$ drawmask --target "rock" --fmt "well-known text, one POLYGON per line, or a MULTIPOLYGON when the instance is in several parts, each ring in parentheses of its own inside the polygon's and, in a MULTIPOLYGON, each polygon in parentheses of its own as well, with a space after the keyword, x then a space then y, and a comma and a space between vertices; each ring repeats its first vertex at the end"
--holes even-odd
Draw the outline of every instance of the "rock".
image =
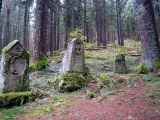
POLYGON ((116 56, 115 63, 115 73, 123 74, 127 73, 127 70, 125 62, 125 56, 123 54, 119 54, 116 56))
POLYGON ((3 92, 7 92, 24 91, 29 90, 29 73, 28 75, 29 69, 29 54, 23 47, 18 40, 14 40, 5 47, 2 50, 1 70, 0 73, 0 91, 3 92))
POLYGON ((76 72, 67 72, 60 74, 55 78, 53 82, 55 89, 56 89, 60 92, 71 92, 75 91, 84 87, 86 87, 86 79, 82 73, 76 72))
POLYGON ((24 91, 26 92, 14 92, 4 93, 0 93, 0 109, 2 107, 6 107, 17 106, 21 105, 27 102, 30 102, 35 100, 35 96, 29 91, 24 91))
POLYGON ((77 39, 73 39, 69 45, 68 46, 65 54, 63 58, 59 72, 60 73, 69 72, 67 71, 72 72, 84 72, 85 68, 84 50, 84 46, 83 41, 77 39))

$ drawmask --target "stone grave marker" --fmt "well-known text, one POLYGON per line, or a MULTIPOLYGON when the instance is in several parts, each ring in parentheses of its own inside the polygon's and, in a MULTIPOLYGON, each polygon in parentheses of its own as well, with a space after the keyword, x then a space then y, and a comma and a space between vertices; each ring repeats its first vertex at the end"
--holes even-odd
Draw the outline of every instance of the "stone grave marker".
POLYGON ((28 72, 29 64, 29 54, 23 47, 18 40, 14 40, 5 47, 2 50, 1 70, 0 75, 0 92, 7 92, 24 91, 29 90, 29 76, 28 72))
POLYGON ((122 54, 118 54, 117 56, 116 54, 115 65, 115 73, 118 73, 123 74, 127 73, 127 70, 125 62, 125 56, 122 54))
POLYGON ((72 40, 68 46, 65 54, 63 58, 59 72, 59 73, 70 72, 84 72, 85 68, 85 64, 84 51, 84 46, 83 41, 79 40, 75 38, 75 39, 72 40))

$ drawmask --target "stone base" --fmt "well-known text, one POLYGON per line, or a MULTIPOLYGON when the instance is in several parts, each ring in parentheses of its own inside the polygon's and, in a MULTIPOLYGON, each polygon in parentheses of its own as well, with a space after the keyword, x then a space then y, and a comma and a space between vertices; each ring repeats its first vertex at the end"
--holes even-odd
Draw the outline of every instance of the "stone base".
POLYGON ((26 91, 28 92, 14 92, 4 93, 0 93, 0 107, 5 107, 18 106, 23 104, 27 102, 30 102, 35 100, 35 96, 32 95, 30 91, 26 91))
POLYGON ((55 87, 54 85, 55 89, 56 89, 60 92, 72 92, 82 88, 86 86, 86 79, 82 73, 76 72, 66 72, 64 73, 63 73, 59 75, 55 78, 53 84, 54 82, 55 87))

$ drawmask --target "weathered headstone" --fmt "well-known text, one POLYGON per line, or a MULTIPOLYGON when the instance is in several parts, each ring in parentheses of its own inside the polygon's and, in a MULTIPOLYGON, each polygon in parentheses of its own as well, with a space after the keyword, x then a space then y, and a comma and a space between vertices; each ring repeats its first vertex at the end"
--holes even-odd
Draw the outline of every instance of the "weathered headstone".
POLYGON ((85 68, 84 50, 84 46, 83 41, 77 39, 73 39, 69 45, 68 46, 65 54, 62 61, 61 65, 62 65, 59 71, 59 73, 70 72, 84 72, 85 68))
POLYGON ((125 56, 123 54, 119 54, 116 56, 115 63, 115 73, 123 73, 121 74, 126 73, 127 73, 127 70, 125 62, 125 56))
POLYGON ((4 48, 3 47, 2 54, 1 66, 0 79, 0 91, 3 92, 9 92, 20 91, 24 91, 29 89, 29 76, 28 72, 29 62, 29 54, 23 47, 18 40, 15 40, 10 43, 4 48))

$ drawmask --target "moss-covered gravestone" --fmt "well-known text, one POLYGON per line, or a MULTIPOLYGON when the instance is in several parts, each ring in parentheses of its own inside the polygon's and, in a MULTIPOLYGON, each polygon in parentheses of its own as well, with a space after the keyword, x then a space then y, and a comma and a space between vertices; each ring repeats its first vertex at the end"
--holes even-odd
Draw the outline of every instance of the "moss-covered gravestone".
POLYGON ((63 73, 68 71, 71 72, 84 72, 85 68, 85 64, 84 51, 84 46, 83 41, 77 39, 73 39, 68 45, 67 49, 62 61, 61 65, 62 65, 59 71, 59 73, 63 73))
POLYGON ((67 49, 62 61, 61 65, 62 65, 59 71, 60 74, 54 79, 55 87, 58 91, 63 92, 71 92, 82 88, 86 86, 86 79, 84 75, 85 67, 84 49, 84 46, 83 41, 77 39, 73 39, 68 45, 67 49))
POLYGON ((123 54, 119 54, 116 56, 115 63, 115 73, 123 74, 127 73, 127 70, 125 62, 125 56, 123 54))
POLYGON ((29 54, 23 47, 18 40, 15 40, 10 43, 4 48, 3 47, 2 54, 1 66, 0 79, 0 92, 9 92, 24 91, 29 90, 29 76, 28 72, 29 62, 29 54))

